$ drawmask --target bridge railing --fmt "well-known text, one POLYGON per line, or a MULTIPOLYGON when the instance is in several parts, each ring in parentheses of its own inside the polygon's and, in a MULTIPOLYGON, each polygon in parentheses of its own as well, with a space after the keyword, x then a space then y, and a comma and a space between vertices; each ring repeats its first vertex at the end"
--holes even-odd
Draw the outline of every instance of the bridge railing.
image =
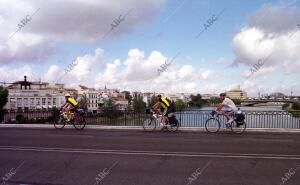
POLYGON ((288 112, 284 111, 249 111, 247 112, 246 113, 246 118, 247 126, 250 128, 296 128, 300 129, 300 111, 292 111, 288 112))
MULTIPOLYGON (((300 111, 293 111, 289 112, 283 111, 245 111, 246 118, 245 119, 248 128, 291 128, 296 129, 300 128, 300 111)), ((189 110, 175 113, 177 117, 180 121, 182 127, 205 127, 206 120, 210 117, 211 110, 189 110)), ((220 119, 222 127, 225 127, 226 120, 225 116, 220 116, 220 119)))
MULTIPOLYGON (((283 128, 300 129, 300 111, 292 111, 288 112, 284 111, 245 111, 246 117, 247 128, 283 128)), ((90 115, 86 115, 87 125, 102 125, 125 126, 141 126, 144 119, 150 116, 142 112, 143 113, 138 113, 134 111, 130 110, 120 111, 113 110, 111 111, 103 112, 98 114, 90 115)), ((52 124, 53 118, 53 111, 6 111, 4 115, 4 119, 3 123, 27 123, 25 124, 39 123, 52 124)), ((180 127, 205 127, 205 122, 210 116, 211 110, 188 110, 184 111, 179 111, 175 113, 176 116, 180 123, 180 127)), ((220 119, 222 123, 222 127, 225 127, 226 119, 223 115, 220 119)))

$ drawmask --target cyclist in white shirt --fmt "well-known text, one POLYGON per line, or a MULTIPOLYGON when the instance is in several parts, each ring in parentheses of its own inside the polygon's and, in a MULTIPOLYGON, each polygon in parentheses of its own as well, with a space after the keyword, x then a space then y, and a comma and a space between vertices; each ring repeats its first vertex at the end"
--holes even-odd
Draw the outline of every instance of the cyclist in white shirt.
POLYGON ((217 111, 221 111, 222 108, 224 108, 224 114, 223 112, 224 115, 227 119, 227 127, 233 120, 232 116, 234 112, 238 110, 238 109, 232 100, 226 97, 226 93, 221 93, 220 96, 221 100, 223 100, 223 102, 217 106, 216 112, 217 111))

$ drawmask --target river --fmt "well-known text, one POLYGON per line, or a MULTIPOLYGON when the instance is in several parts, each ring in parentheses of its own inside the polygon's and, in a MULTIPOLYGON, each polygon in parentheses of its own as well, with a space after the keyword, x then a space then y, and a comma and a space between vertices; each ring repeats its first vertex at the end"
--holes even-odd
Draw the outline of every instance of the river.
MULTIPOLYGON (((243 111, 283 111, 281 106, 263 106, 255 107, 251 107, 241 106, 243 107, 238 107, 243 111)), ((199 109, 201 110, 213 110, 217 107, 203 107, 201 108, 199 109)))
MULTIPOLYGON (((294 117, 289 113, 283 110, 282 110, 281 106, 275 106, 269 107, 240 107, 240 109, 246 113, 246 119, 245 119, 248 128, 299 128, 300 122, 299 118, 294 117)), ((181 127, 204 127, 206 121, 210 116, 209 112, 215 109, 215 107, 203 107, 203 108, 180 112, 176 112, 176 116, 181 122, 181 127)), ((223 128, 226 121, 224 117, 222 118, 223 128)))

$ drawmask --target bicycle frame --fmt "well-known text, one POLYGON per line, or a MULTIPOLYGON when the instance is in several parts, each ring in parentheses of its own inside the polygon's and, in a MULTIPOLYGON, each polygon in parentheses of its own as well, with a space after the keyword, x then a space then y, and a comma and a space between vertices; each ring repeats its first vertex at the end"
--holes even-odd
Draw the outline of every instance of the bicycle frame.
POLYGON ((155 112, 156 111, 151 110, 150 109, 151 115, 152 113, 151 118, 156 119, 162 126, 163 122, 162 124, 161 121, 162 115, 155 112))
POLYGON ((64 120, 65 121, 67 122, 67 118, 66 120, 65 115, 67 113, 72 116, 70 122, 73 122, 75 120, 80 120, 78 119, 82 117, 81 113, 83 112, 77 111, 73 112, 67 111, 61 111, 60 115, 64 120))
POLYGON ((224 111, 215 111, 213 115, 212 116, 211 114, 212 118, 218 119, 216 120, 220 121, 220 118, 218 118, 222 115, 224 115, 224 111))
MULTIPOLYGON (((214 117, 217 119, 219 119, 217 120, 221 122, 221 121, 219 117, 222 115, 225 116, 225 112, 223 111, 215 111, 215 114, 211 116, 214 117)), ((235 121, 235 113, 233 113, 230 117, 235 121)))
MULTIPOLYGON (((208 132, 212 132, 214 133, 218 132, 220 128, 222 123, 224 123, 223 120, 220 119, 220 115, 224 115, 224 112, 222 111, 212 111, 211 116, 211 118, 208 118, 205 124, 205 127, 208 132), (212 119, 216 120, 218 124, 217 129, 217 130, 212 129, 211 131, 210 129, 215 127, 210 127, 209 120, 210 120, 212 119)), ((234 120, 228 124, 227 122, 226 127, 226 128, 230 128, 232 132, 237 133, 243 133, 245 130, 246 128, 246 124, 243 120, 242 124, 239 125, 239 122, 236 121, 237 116, 236 113, 235 113, 231 115, 231 118, 234 120), (244 126, 241 126, 242 125, 244 126)))
POLYGON ((69 115, 66 115, 66 112, 60 111, 60 113, 57 118, 54 119, 54 126, 55 128, 60 129, 64 128, 66 124, 72 124, 77 130, 81 130, 85 127, 86 123, 84 115, 86 113, 81 109, 80 109, 73 112, 68 112, 69 115), (71 118, 69 117, 67 116, 71 116, 71 118))
POLYGON ((158 113, 151 109, 149 110, 146 110, 146 112, 148 111, 149 117, 144 120, 143 121, 143 127, 145 131, 153 131, 158 126, 162 127, 161 131, 166 129, 169 131, 177 131, 179 127, 179 123, 175 116, 176 115, 172 115, 172 117, 175 117, 175 121, 177 121, 177 123, 176 124, 172 124, 170 123, 170 119, 166 116, 162 116, 164 115, 158 113), (162 118, 164 118, 165 117, 166 120, 165 125, 162 121, 162 118))
MULTIPOLYGON (((219 119, 217 120, 221 122, 220 118, 218 117, 221 115, 225 116, 224 113, 226 112, 222 111, 215 111, 215 113, 216 117, 214 118, 219 119)), ((234 113, 230 116, 235 122, 237 117, 237 116, 236 112, 232 112, 234 113)), ((214 117, 213 115, 212 117, 214 117)))

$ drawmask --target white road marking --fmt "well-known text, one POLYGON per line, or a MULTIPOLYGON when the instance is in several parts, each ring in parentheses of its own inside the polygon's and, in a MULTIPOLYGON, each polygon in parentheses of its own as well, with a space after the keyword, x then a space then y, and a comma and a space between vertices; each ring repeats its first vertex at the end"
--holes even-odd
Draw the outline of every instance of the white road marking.
POLYGON ((260 154, 226 153, 206 153, 184 152, 175 152, 153 151, 146 151, 124 150, 114 150, 92 149, 85 149, 63 148, 58 148, 36 147, 32 147, 10 146, 0 146, 0 150, 24 151, 43 152, 47 152, 70 153, 74 153, 97 154, 103 154, 126 155, 134 155, 157 156, 163 156, 186 157, 201 157, 224 158, 234 158, 257 159, 271 159, 294 160, 300 160, 300 155, 290 155, 268 154, 260 154))

